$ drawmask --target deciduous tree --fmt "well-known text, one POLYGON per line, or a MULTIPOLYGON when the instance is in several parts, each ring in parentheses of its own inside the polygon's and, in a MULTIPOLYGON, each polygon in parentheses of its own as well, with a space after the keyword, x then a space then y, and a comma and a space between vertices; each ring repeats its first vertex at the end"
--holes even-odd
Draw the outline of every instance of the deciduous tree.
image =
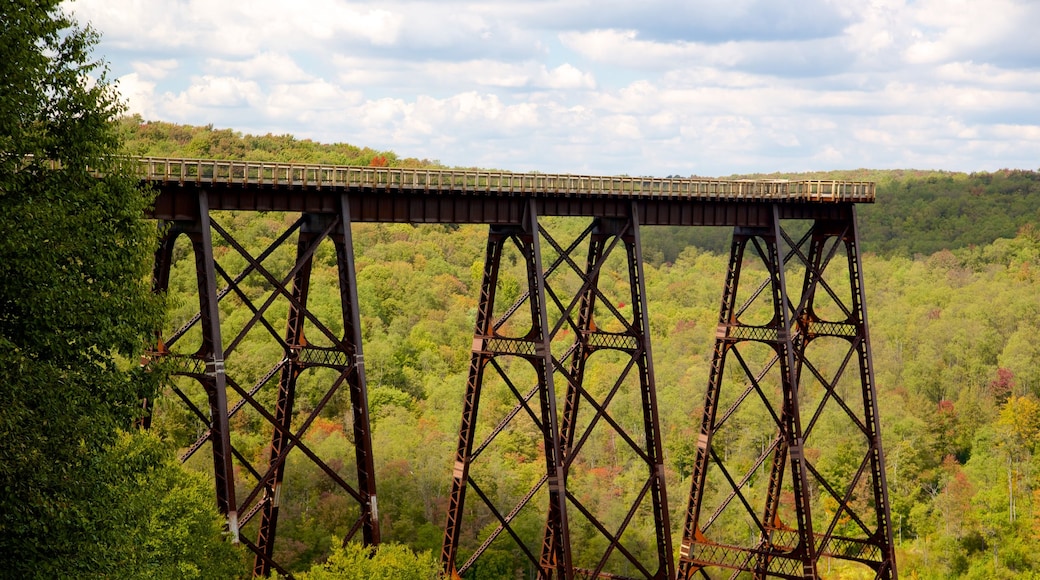
MULTIPOLYGON (((175 535, 160 536, 164 528, 138 516, 165 512, 161 501, 181 499, 192 483, 163 471, 162 457, 140 439, 120 440, 120 434, 138 416, 141 397, 152 392, 158 374, 139 371, 139 353, 161 318, 161 305, 152 295, 148 278, 154 228, 141 219, 150 196, 138 186, 132 172, 119 159, 119 141, 113 121, 121 111, 117 93, 106 78, 104 66, 90 57, 99 35, 66 17, 58 0, 9 0, 0 5, 0 553, 5 561, 1 575, 12 578, 93 576, 134 577, 165 569, 191 563, 192 556, 168 548, 175 535), (140 575, 120 563, 137 550, 145 550, 148 565, 140 575), (166 473, 158 482, 127 474, 166 473), (160 504, 131 508, 147 496, 160 504), (143 536, 155 547, 138 547, 143 536), (156 496, 141 495, 146 484, 156 496), (112 454, 133 454, 124 460, 112 454)), ((199 536, 190 543, 197 547, 214 538, 199 536)), ((177 577, 192 576, 185 567, 177 577)))

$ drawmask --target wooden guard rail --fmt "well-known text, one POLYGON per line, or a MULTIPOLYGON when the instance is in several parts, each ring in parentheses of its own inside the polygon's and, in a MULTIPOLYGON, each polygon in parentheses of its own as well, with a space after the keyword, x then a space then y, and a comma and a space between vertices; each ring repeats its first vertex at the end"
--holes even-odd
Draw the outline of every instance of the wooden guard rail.
POLYGON ((431 194, 454 193, 493 195, 541 195, 575 197, 623 197, 679 199, 872 203, 875 196, 875 186, 873 182, 822 180, 737 180, 692 178, 665 178, 526 173, 479 170, 394 168, 389 167, 339 166, 242 161, 160 158, 139 158, 143 179, 152 183, 201 185, 208 184, 319 189, 334 188, 361 189, 372 191, 419 191, 431 194))

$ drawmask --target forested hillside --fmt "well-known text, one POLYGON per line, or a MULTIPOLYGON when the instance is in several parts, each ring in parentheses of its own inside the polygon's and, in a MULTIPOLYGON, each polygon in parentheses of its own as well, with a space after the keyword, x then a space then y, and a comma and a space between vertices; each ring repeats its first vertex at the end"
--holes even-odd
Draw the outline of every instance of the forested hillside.
POLYGON ((345 143, 323 144, 308 140, 301 140, 289 135, 244 135, 229 129, 218 129, 211 126, 193 126, 162 122, 145 122, 140 116, 126 116, 119 121, 119 129, 127 154, 136 156, 179 157, 210 159, 308 163, 342 165, 422 167, 440 167, 439 162, 424 159, 400 158, 392 151, 378 151, 345 143))
MULTIPOLYGON (((1013 171, 973 174, 880 171, 847 173, 837 177, 878 181, 878 203, 859 208, 869 314, 900 574, 906 578, 1019 578, 1040 576, 1040 340, 1040 228, 1040 177, 1034 172, 1013 171)), ((356 223, 353 230, 376 461, 383 538, 419 550, 439 550, 484 257, 487 228, 356 223)), ((689 458, 699 423, 728 251, 728 230, 700 232, 646 228, 646 280, 673 526, 677 534, 689 486, 689 458)), ((131 154, 362 164, 432 165, 436 163, 348 145, 322 145, 285 136, 250 136, 208 127, 186 127, 128 118, 121 125, 131 154)), ((329 554, 333 535, 342 536, 349 519, 337 511, 345 502, 326 491, 301 463, 285 483, 277 558, 300 571, 329 554)), ((309 435, 311 445, 332 456, 353 458, 349 425, 343 412, 323 415, 309 435)), ((218 215, 255 248, 278 235, 289 218, 274 214, 218 215)), ((171 327, 179 326, 198 306, 191 293, 194 267, 185 251, 171 281, 171 327)), ((624 467, 607 440, 594 452, 603 478, 601 503, 632 492, 624 467)), ((171 400, 159 406, 155 429, 180 445, 188 445, 200 427, 171 400)), ((536 443, 517 432, 513 448, 490 450, 488 461, 515 469, 529 460, 536 443)), ((331 258, 319 256, 310 300, 334 305, 337 301, 331 258)), ((236 447, 259 458, 264 455, 267 436, 237 423, 236 447)), ((501 569, 480 578, 514 577, 510 564, 522 559, 504 551, 495 560, 501 569)), ((569 232, 577 226, 567 220, 549 221, 555 231, 569 232)), ((820 449, 832 466, 841 462, 838 450, 820 449)), ((755 448, 754 441, 735 441, 733 449, 755 448)), ((844 577, 845 570, 835 563, 828 577, 844 577)), ((305 382, 298 395, 306 408, 308 393, 305 382)), ((196 457, 191 464, 204 471, 206 460, 196 457)), ((247 280, 245 292, 264 292, 247 280)), ((501 489, 524 483, 502 480, 501 489)))
MULTIPOLYGON (((888 256, 925 254, 987 244, 998 238, 1012 238, 1023 225, 1040 223, 1040 172, 1015 170, 966 174, 934 171, 861 169, 845 171, 737 175, 731 178, 791 179, 826 179, 872 181, 877 184, 877 203, 860 206, 858 211, 863 249, 888 256)), ((344 143, 322 144, 285 135, 244 135, 233 130, 144 121, 138 116, 122 118, 120 125, 128 153, 135 155, 331 164, 444 168, 437 160, 400 158, 393 151, 377 151, 344 143)), ((656 228, 643 236, 648 259, 657 262, 673 261, 690 244, 714 252, 728 252, 729 231, 724 228, 656 228)))

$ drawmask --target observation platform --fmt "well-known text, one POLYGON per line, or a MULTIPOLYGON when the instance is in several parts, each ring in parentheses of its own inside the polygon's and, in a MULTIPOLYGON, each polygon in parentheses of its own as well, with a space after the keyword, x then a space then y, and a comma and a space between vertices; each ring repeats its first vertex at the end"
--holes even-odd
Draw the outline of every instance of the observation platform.
POLYGON ((532 197, 539 216, 573 216, 622 217, 628 215, 633 201, 639 210, 639 222, 644 225, 765 225, 775 204, 784 219, 813 219, 835 217, 848 210, 849 204, 874 202, 875 186, 872 182, 821 180, 751 180, 572 175, 474 170, 311 165, 240 161, 157 158, 140 158, 142 180, 159 190, 152 217, 167 220, 198 218, 198 192, 206 191, 210 210, 335 212, 341 195, 348 194, 353 222, 460 223, 518 223, 532 197))

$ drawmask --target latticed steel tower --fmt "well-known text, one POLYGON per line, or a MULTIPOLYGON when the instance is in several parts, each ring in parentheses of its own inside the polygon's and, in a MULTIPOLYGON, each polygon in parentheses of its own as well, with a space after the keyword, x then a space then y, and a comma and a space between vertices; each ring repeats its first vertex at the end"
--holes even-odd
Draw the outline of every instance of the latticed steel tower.
POLYGON ((756 577, 819 578, 821 557, 857 562, 872 568, 878 578, 894 578, 896 574, 863 290, 863 282, 852 208, 844 219, 814 220, 797 241, 782 226, 777 211, 767 226, 735 228, 700 429, 680 552, 680 578, 692 578, 717 568, 751 572, 756 577), (755 461, 728 459, 733 432, 751 428, 764 435, 755 461), (817 462, 825 448, 839 448, 841 452, 817 462))

